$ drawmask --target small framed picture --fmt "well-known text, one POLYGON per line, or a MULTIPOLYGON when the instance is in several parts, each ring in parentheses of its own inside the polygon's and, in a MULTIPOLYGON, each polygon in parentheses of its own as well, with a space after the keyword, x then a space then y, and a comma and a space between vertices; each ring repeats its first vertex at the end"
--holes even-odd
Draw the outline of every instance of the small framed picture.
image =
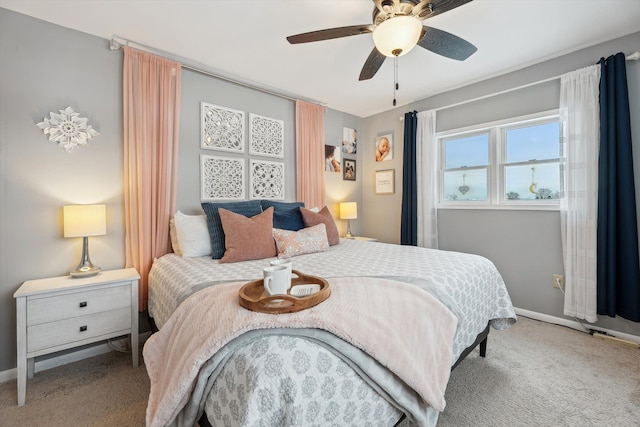
POLYGON ((339 146, 324 145, 325 153, 325 172, 341 172, 341 151, 339 146))
POLYGON ((357 154, 357 130, 345 127, 343 128, 342 152, 346 154, 357 154))
POLYGON ((344 159, 343 162, 343 180, 352 181, 356 181, 356 160, 354 159, 344 159))
POLYGON ((395 190, 394 185, 394 169, 388 169, 386 170, 381 170, 375 171, 375 194, 381 194, 379 195, 390 194, 394 194, 395 190))
POLYGON ((375 158, 376 162, 387 161, 393 159, 393 133, 382 135, 376 138, 375 143, 375 158))

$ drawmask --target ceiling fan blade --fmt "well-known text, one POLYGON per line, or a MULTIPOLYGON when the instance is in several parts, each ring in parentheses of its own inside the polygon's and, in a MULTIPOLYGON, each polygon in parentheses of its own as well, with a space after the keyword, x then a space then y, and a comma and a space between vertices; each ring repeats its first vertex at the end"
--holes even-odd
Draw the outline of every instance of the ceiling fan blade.
POLYGON ((369 33, 373 32, 375 26, 371 24, 366 24, 362 25, 359 25, 327 29, 315 31, 290 36, 286 37, 290 44, 296 44, 333 39, 338 38, 369 33))
POLYGON ((424 0, 414 7, 412 14, 419 17, 421 19, 425 19, 433 17, 451 10, 463 5, 472 1, 473 0, 424 0), (428 4, 432 5, 430 13, 428 4))
POLYGON ((474 45, 459 37, 445 31, 437 29, 432 27, 424 26, 422 36, 418 42, 418 45, 430 51, 448 58, 463 61, 478 50, 474 45))
POLYGON ((359 77, 359 81, 367 80, 372 78, 377 72, 387 57, 381 53, 374 47, 367 59, 362 69, 359 77))

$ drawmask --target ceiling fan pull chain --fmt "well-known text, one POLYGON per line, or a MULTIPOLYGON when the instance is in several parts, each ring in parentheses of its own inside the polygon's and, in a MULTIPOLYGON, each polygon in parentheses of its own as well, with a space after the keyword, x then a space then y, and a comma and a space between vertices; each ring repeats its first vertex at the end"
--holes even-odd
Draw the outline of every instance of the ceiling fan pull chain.
POLYGON ((397 91, 399 87, 398 82, 398 68, 397 64, 398 60, 398 56, 394 56, 394 91, 393 106, 396 106, 396 91, 397 91))

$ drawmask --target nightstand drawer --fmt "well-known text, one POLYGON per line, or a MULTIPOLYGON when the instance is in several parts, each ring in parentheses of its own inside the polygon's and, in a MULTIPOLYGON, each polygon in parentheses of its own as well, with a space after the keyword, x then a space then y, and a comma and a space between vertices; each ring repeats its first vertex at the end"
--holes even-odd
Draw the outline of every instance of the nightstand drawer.
POLYGON ((27 327, 27 352, 29 353, 56 346, 61 346, 70 343, 84 340, 120 331, 126 333, 130 332, 132 317, 130 308, 121 308, 118 309, 85 316, 81 316, 27 327))
POLYGON ((47 297, 37 298, 29 298, 27 301, 27 326, 31 326, 44 323, 66 319, 122 308, 131 308, 131 290, 130 283, 122 286, 117 286, 71 293, 47 297))

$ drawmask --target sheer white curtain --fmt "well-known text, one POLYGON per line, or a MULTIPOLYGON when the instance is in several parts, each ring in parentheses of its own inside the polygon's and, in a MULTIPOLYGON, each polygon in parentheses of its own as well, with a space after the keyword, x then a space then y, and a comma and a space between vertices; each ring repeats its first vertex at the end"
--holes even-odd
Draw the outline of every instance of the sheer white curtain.
POLYGON ((565 153, 564 184, 561 200, 561 228, 565 276, 565 291, 564 314, 592 322, 597 321, 597 207, 598 185, 599 123, 599 93, 600 71, 599 65, 593 65, 561 76, 560 108, 566 124, 563 136, 565 153))
POLYGON ((437 223, 438 179, 438 158, 437 141, 435 137, 436 127, 436 110, 430 110, 417 113, 416 155, 417 159, 416 165, 417 183, 417 205, 418 230, 417 241, 418 246, 437 249, 438 245, 437 223))

